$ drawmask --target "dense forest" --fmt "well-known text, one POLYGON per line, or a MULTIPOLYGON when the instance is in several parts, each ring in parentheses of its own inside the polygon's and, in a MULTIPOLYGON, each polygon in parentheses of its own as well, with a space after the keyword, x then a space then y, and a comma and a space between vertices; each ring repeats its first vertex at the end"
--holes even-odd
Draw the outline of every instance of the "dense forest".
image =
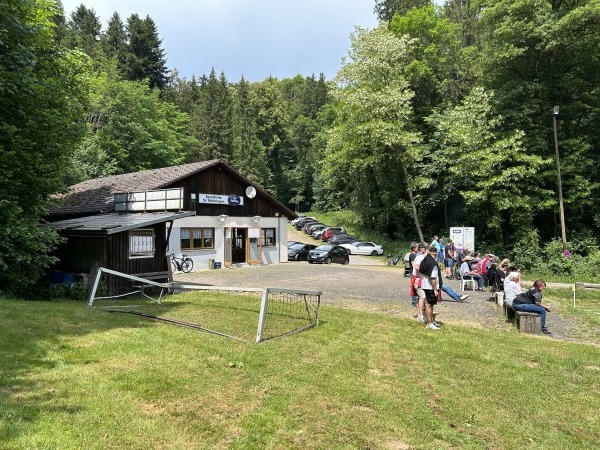
POLYGON ((356 28, 338 74, 332 81, 316 74, 301 74, 289 79, 268 78, 262 81, 228 80, 225 73, 198 74, 190 79, 180 77, 176 68, 168 68, 160 34, 151 17, 101 17, 83 5, 66 15, 59 0, 2 0, 0 10, 0 285, 25 284, 36 279, 52 261, 49 255, 59 238, 42 223, 52 194, 84 179, 217 158, 224 160, 297 211, 351 209, 366 226, 400 239, 426 238, 434 234, 444 235, 449 226, 475 226, 480 244, 501 254, 534 249, 561 236, 557 191, 557 166, 553 126, 555 120, 569 248, 584 254, 598 245, 600 215, 594 206, 600 192, 600 0, 447 0, 442 6, 428 0, 386 0, 373 2, 381 26, 371 30, 356 28))

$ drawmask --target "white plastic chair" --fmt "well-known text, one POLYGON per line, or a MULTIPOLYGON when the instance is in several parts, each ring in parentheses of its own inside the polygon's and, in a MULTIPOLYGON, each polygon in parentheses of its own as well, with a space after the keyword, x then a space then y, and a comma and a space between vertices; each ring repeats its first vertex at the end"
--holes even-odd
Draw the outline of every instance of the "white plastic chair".
POLYGON ((465 278, 465 277, 462 271, 459 271, 461 279, 461 291, 465 291, 467 286, 470 285, 471 290, 475 291, 476 289, 476 280, 471 277, 472 278, 465 278))

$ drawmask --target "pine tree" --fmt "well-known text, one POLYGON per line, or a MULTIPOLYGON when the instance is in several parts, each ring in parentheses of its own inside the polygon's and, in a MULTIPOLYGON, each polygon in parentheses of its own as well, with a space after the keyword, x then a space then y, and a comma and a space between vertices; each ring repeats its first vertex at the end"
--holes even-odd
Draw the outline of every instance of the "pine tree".
POLYGON ((433 4, 432 0, 376 0, 375 4, 374 11, 378 18, 383 21, 390 22, 393 18, 395 14, 403 15, 411 9, 414 8, 419 8, 433 4))
POLYGON ((252 100, 252 91, 249 83, 242 77, 238 84, 233 86, 233 92, 232 96, 233 102, 233 113, 232 117, 233 125, 233 154, 232 163, 234 168, 245 175, 251 180, 258 183, 264 187, 270 186, 271 182, 271 175, 266 163, 264 147, 257 136, 256 124, 255 119, 256 115, 255 104, 252 100))
POLYGON ((127 35, 124 24, 121 19, 118 13, 114 12, 108 23, 107 31, 101 36, 100 42, 103 51, 107 57, 116 61, 118 69, 122 75, 126 73, 127 55, 127 35))
POLYGON ((155 87, 161 90, 166 86, 168 79, 168 70, 166 66, 165 52, 161 47, 162 41, 158 36, 157 28, 153 20, 148 16, 142 21, 137 14, 133 14, 128 18, 127 25, 128 48, 127 61, 125 69, 125 75, 126 79, 134 81, 148 79, 150 87, 155 87))
POLYGON ((63 42, 70 48, 77 48, 83 51, 93 57, 97 52, 97 46, 100 40, 100 36, 102 27, 98 17, 93 9, 89 9, 82 4, 70 15, 70 20, 67 21, 67 34, 63 42))
POLYGON ((192 160, 222 159, 227 162, 231 162, 233 158, 232 116, 232 100, 227 81, 223 72, 218 79, 213 67, 208 77, 203 77, 201 80, 199 100, 194 109, 192 115, 193 127, 192 131, 199 142, 199 147, 192 156, 192 160))

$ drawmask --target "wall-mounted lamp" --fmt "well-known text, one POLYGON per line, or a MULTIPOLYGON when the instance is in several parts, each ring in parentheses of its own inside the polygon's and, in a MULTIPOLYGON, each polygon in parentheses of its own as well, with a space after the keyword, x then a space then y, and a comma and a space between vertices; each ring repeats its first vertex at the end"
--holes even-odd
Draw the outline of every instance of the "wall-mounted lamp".
POLYGON ((222 214, 218 216, 220 222, 223 223, 224 223, 227 217, 227 215, 223 214, 222 214))
POLYGON ((254 215, 253 220, 256 224, 257 223, 260 221, 261 216, 257 216, 259 215, 255 216, 254 215))

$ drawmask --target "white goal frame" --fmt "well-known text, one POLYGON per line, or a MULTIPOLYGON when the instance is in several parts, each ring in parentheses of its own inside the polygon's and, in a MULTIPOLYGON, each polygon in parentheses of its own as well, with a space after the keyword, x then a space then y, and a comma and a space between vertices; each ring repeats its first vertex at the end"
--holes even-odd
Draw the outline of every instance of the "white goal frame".
MULTIPOLYGON (((303 303, 307 319, 307 324, 278 336, 282 337, 297 333, 318 326, 320 319, 320 308, 322 291, 318 291, 270 287, 261 288, 245 287, 228 287, 200 285, 191 283, 172 282, 162 283, 100 267, 96 272, 89 295, 87 304, 88 308, 93 308, 95 300, 112 299, 138 294, 151 300, 160 305, 168 295, 178 291, 191 290, 195 291, 248 293, 261 294, 260 307, 258 318, 255 343, 259 343, 271 338, 265 338, 265 328, 269 311, 269 306, 277 296, 285 296, 294 299, 296 303, 303 303), (125 293, 106 296, 96 296, 103 273, 136 282, 136 290, 132 290, 125 293), (153 287, 161 290, 157 298, 149 296, 144 292, 147 287, 153 287)), ((153 317, 156 319, 204 330, 215 334, 240 340, 240 338, 205 328, 198 325, 157 317, 153 317)), ((115 311, 123 306, 100 307, 106 310, 115 311)))

